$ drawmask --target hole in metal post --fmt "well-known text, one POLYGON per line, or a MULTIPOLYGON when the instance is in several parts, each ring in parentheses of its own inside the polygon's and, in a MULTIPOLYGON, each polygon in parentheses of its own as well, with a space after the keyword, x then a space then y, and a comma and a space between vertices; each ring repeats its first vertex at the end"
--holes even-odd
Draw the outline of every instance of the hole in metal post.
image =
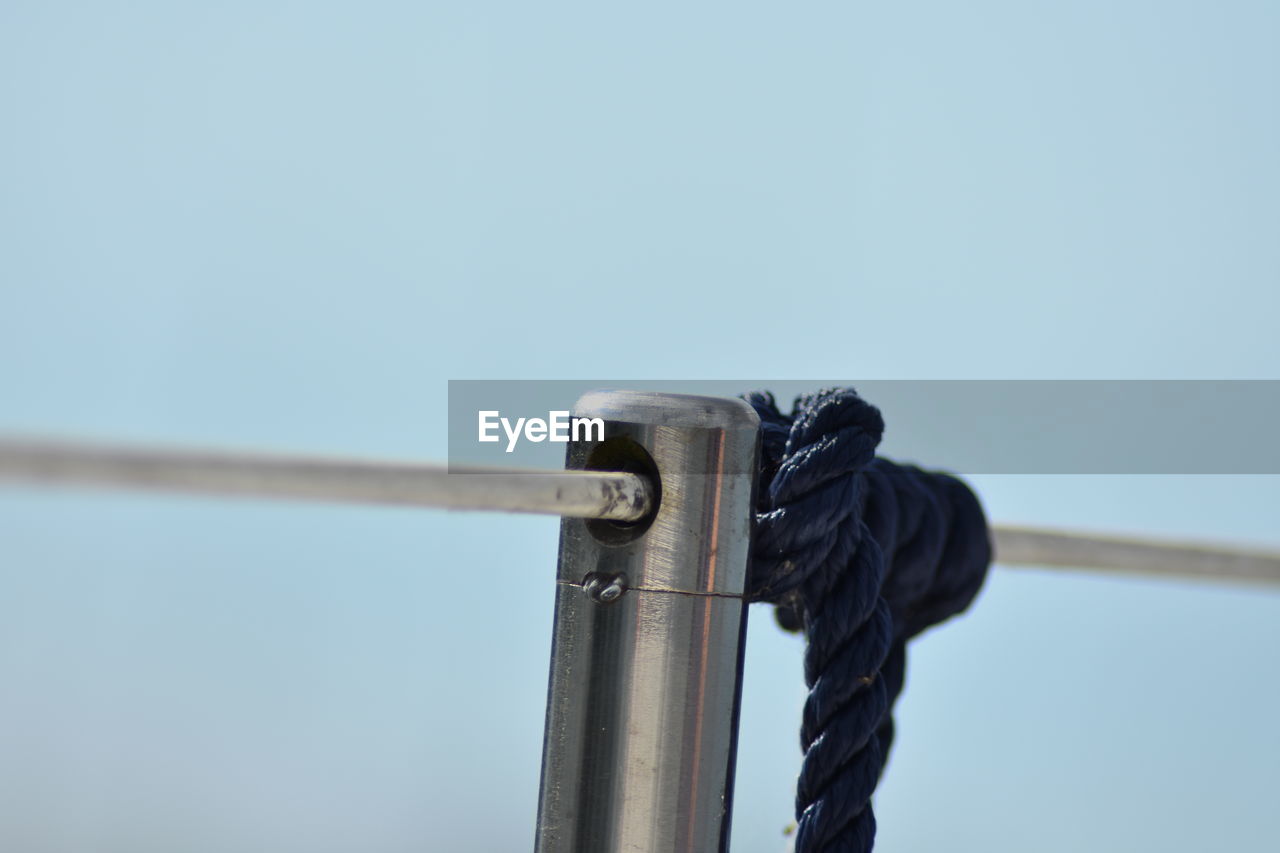
POLYGON ((588 530, 602 545, 621 546, 638 539, 647 531, 657 513, 661 498, 661 484, 658 469, 650 454, 643 446, 631 439, 623 436, 615 436, 598 443, 590 452, 584 467, 588 470, 621 471, 646 477, 651 491, 651 506, 647 515, 633 523, 599 519, 590 519, 585 522, 588 530))

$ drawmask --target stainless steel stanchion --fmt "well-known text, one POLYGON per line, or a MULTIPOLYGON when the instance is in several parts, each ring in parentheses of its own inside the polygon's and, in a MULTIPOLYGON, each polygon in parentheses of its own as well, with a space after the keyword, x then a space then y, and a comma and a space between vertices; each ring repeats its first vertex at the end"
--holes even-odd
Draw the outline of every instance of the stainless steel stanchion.
POLYGON ((574 414, 605 419, 605 440, 569 445, 568 467, 644 473, 657 487, 657 508, 648 518, 632 523, 564 518, 562 524, 551 666, 536 844, 539 853, 634 851, 705 853, 727 850, 747 607, 744 598, 758 450, 758 419, 750 407, 738 400, 626 391, 594 392, 580 399, 574 414))

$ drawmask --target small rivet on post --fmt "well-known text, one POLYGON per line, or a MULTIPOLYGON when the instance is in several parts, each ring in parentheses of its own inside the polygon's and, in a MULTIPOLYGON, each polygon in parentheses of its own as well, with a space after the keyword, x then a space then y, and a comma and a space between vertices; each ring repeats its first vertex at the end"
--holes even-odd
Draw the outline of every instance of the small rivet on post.
POLYGON ((611 573, 592 572, 585 577, 582 584, 583 589, 592 600, 604 604, 610 603, 618 599, 627 590, 627 580, 625 574, 619 573, 615 574, 611 573))

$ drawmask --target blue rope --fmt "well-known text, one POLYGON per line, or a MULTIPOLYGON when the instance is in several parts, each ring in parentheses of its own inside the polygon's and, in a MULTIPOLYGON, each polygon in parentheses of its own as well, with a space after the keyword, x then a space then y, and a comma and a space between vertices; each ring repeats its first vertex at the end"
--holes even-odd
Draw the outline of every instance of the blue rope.
POLYGON ((968 607, 980 588, 992 556, 985 518, 977 498, 960 480, 874 456, 885 426, 879 411, 848 388, 799 397, 791 415, 780 413, 771 394, 760 392, 744 395, 762 421, 762 474, 749 584, 752 599, 777 603, 779 622, 791 629, 803 628, 807 641, 803 672, 810 691, 803 711, 801 741, 804 757, 798 784, 796 853, 863 853, 872 849, 876 827, 870 800, 883 769, 893 735, 892 706, 904 685, 906 640, 968 607))

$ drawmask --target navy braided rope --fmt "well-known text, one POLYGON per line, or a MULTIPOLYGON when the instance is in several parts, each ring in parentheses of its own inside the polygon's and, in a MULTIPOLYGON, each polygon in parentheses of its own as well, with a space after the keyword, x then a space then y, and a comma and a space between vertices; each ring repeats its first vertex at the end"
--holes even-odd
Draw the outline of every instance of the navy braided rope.
POLYGON ((978 498, 958 479, 874 456, 885 426, 880 412, 850 389, 836 389, 799 397, 790 416, 779 411, 771 394, 759 392, 744 396, 762 419, 762 470, 749 584, 752 599, 776 603, 783 627, 803 628, 807 640, 803 672, 810 691, 802 715, 801 743, 804 756, 797 789, 795 853, 863 853, 872 849, 876 828, 870 800, 883 769, 894 733, 891 709, 904 684, 906 640, 966 608, 980 589, 992 556, 987 527, 978 498))

